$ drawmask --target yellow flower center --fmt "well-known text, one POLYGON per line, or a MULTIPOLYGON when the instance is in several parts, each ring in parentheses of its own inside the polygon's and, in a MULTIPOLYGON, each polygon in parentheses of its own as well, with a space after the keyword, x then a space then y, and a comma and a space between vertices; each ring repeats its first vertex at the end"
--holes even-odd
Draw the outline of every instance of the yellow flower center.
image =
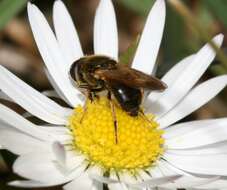
POLYGON ((70 122, 69 126, 74 137, 73 145, 75 149, 85 155, 90 164, 97 164, 105 170, 126 171, 124 170, 135 171, 139 169, 145 169, 149 167, 152 167, 163 152, 163 146, 164 140, 162 137, 162 131, 158 129, 158 123, 155 122, 152 115, 131 117, 119 107, 115 105, 115 111, 117 123, 117 135, 118 141, 116 144, 113 115, 110 103, 106 98, 103 97, 92 102, 88 101, 86 105, 86 111, 81 106, 74 108, 74 113, 70 118, 70 122))

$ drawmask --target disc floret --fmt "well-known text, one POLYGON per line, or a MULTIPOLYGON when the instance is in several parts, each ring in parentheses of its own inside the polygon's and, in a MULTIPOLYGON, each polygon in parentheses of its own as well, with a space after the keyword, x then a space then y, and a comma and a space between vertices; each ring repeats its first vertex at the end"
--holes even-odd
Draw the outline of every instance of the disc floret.
POLYGON ((158 123, 154 121, 154 117, 152 115, 146 116, 140 116, 134 117, 130 116, 118 106, 115 106, 115 111, 117 120, 118 130, 117 134, 118 136, 118 142, 116 145, 115 137, 115 133, 114 129, 112 111, 110 107, 109 100, 103 97, 92 102, 88 101, 86 107, 86 111, 80 106, 74 109, 74 113, 70 118, 70 122, 69 126, 74 137, 73 143, 73 147, 82 154, 85 155, 90 164, 98 165, 105 170, 110 171, 108 170, 122 171, 126 170, 133 171, 140 169, 145 169, 153 166, 163 152, 163 146, 164 140, 162 136, 163 131, 157 128, 159 127, 158 123), (83 120, 81 121, 82 116, 83 120))

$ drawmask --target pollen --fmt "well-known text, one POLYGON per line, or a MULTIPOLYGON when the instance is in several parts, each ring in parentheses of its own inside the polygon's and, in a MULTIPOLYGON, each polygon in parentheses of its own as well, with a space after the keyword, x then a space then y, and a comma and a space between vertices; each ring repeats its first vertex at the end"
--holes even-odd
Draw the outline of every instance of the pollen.
POLYGON ((148 115, 144 116, 140 115, 133 117, 129 115, 116 104, 115 107, 115 113, 117 124, 117 135, 114 128, 114 120, 113 111, 107 98, 102 97, 91 102, 87 102, 84 108, 80 106, 75 108, 74 112, 69 121, 69 127, 72 132, 73 138, 73 148, 78 151, 86 157, 90 164, 98 165, 105 170, 125 171, 126 170, 134 172, 140 169, 145 169, 154 166, 157 160, 163 152, 163 146, 164 140, 162 137, 163 131, 157 128, 159 127, 158 123, 154 121, 154 115, 148 115), (118 140, 116 143, 116 134, 118 140))

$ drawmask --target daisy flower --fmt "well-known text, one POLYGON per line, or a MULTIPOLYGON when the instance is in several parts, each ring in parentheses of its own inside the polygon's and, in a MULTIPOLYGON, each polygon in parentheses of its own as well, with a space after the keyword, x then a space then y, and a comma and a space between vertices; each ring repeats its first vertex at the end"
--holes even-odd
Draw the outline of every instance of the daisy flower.
MULTIPOLYGON (((73 62, 84 56, 75 27, 69 14, 62 1, 58 0, 54 2, 53 16, 55 33, 54 34, 44 16, 35 5, 28 3, 28 17, 35 40, 45 64, 46 73, 59 97, 68 103, 69 107, 63 107, 47 96, 52 95, 57 96, 53 92, 44 94, 37 91, 11 73, 5 67, 0 66, 0 88, 2 92, 2 97, 14 102, 21 106, 30 114, 42 120, 45 124, 38 126, 2 104, 0 106, 0 143, 2 149, 6 149, 18 155, 13 167, 13 171, 26 179, 10 182, 12 186, 31 188, 52 186, 66 184, 62 187, 66 190, 82 189, 86 190, 90 189, 95 190, 107 189, 111 190, 162 189, 175 189, 179 188, 200 189, 227 189, 227 163, 227 118, 194 121, 174 124, 206 103, 220 92, 227 85, 227 76, 223 75, 208 80, 198 85, 196 83, 206 70, 215 57, 215 53, 208 43, 196 53, 187 57, 174 66, 162 79, 168 86, 168 89, 162 92, 150 92, 146 97, 142 106, 146 114, 147 120, 140 116, 131 117, 116 105, 116 112, 119 142, 115 144, 114 137, 113 120, 107 99, 103 97, 87 104, 87 111, 82 122, 79 122, 82 115, 86 97, 71 83, 69 76, 69 69, 73 62)), ((153 72, 163 32, 165 19, 165 0, 156 0, 148 16, 132 65, 136 69, 148 74, 153 72)), ((101 0, 95 16, 94 27, 94 54, 107 56, 118 61, 118 38, 115 14, 111 0, 101 0)), ((220 47, 224 36, 220 34, 211 39, 220 47)))

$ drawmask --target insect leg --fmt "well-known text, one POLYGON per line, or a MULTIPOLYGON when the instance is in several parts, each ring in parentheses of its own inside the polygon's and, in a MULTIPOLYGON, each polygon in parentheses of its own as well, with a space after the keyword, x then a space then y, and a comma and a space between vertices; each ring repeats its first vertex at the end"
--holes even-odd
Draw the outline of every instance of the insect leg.
POLYGON ((92 102, 94 98, 92 93, 89 89, 87 92, 87 99, 88 99, 92 102))
POLYGON ((140 109, 139 112, 143 119, 146 121, 151 124, 151 122, 148 117, 147 117, 143 111, 143 110, 140 109))
POLYGON ((115 138, 115 143, 118 144, 118 129, 116 115, 115 108, 111 98, 111 93, 112 92, 108 91, 107 97, 109 100, 112 113, 112 115, 114 123, 115 138))
POLYGON ((96 98, 98 101, 100 99, 99 95, 95 93, 94 92, 94 96, 93 94, 94 98, 96 98))
POLYGON ((82 116, 80 120, 80 122, 81 124, 85 116, 87 111, 87 107, 88 101, 89 99, 92 103, 93 99, 93 97, 92 93, 88 88, 86 95, 86 101, 84 106, 83 107, 83 111, 82 116))

